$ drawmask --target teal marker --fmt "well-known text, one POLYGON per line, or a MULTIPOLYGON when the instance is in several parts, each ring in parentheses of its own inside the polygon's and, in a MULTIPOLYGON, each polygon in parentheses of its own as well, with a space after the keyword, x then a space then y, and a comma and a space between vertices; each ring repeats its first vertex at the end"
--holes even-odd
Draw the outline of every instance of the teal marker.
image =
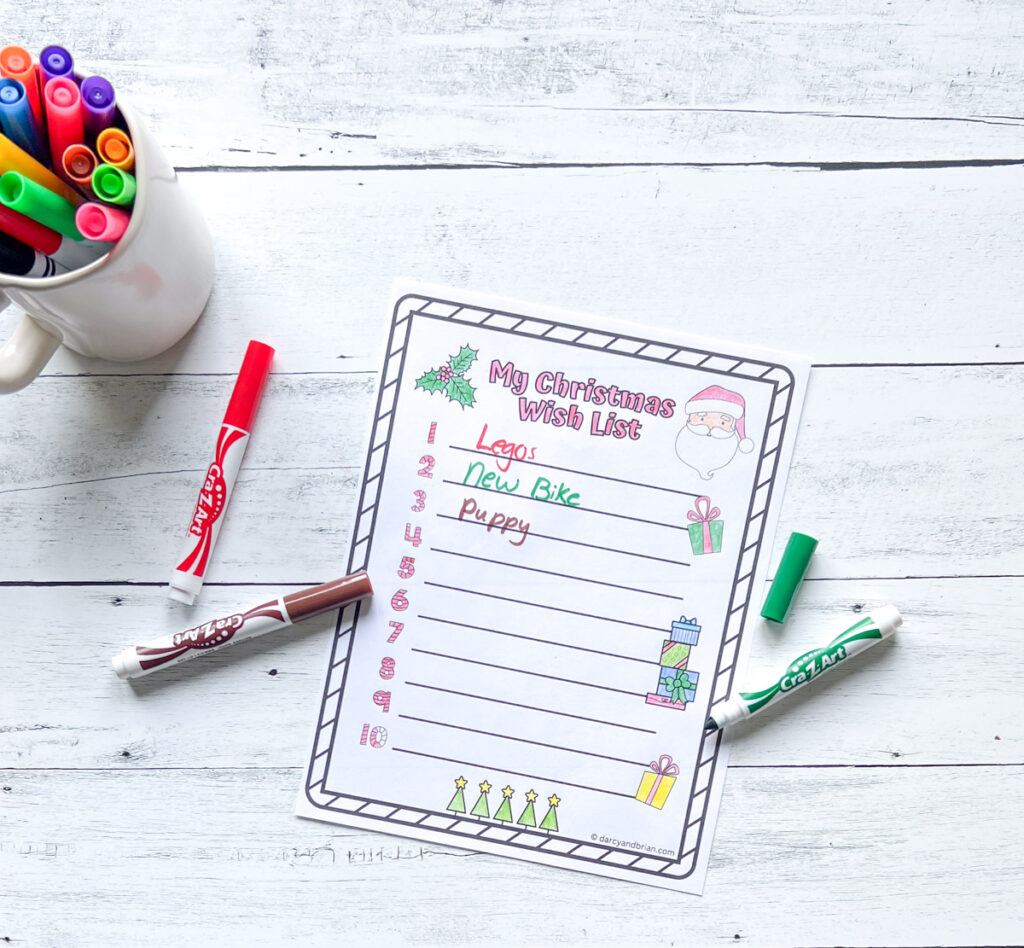
POLYGON ((835 637, 828 645, 805 653, 790 664, 780 678, 769 686, 755 692, 741 692, 711 712, 705 727, 706 732, 717 731, 735 722, 746 719, 759 712, 778 703, 794 691, 820 676, 840 663, 892 635, 903 621, 895 605, 886 605, 873 612, 873 616, 864 618, 835 637))

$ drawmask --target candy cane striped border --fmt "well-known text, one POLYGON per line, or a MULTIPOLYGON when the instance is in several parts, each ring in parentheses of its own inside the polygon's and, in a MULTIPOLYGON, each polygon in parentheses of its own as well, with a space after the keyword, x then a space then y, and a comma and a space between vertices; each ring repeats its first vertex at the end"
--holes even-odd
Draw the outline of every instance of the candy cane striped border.
MULTIPOLYGON (((558 342, 762 382, 774 386, 750 501, 712 693, 712 707, 725 700, 730 694, 767 515, 794 393, 794 378, 785 366, 630 336, 510 312, 478 308, 453 301, 409 294, 396 302, 371 435, 349 563, 349 573, 367 566, 406 347, 413 316, 444 319, 558 342)), ((689 805, 677 859, 670 860, 549 835, 535 830, 517 830, 478 821, 331 792, 325 787, 352 639, 359 612, 358 603, 340 613, 305 790, 310 803, 319 808, 379 820, 392 829, 420 826, 452 835, 468 846, 474 837, 562 857, 569 868, 585 868, 574 861, 598 862, 645 874, 684 878, 694 871, 703 831, 721 736, 720 732, 703 737, 691 787, 689 805)))

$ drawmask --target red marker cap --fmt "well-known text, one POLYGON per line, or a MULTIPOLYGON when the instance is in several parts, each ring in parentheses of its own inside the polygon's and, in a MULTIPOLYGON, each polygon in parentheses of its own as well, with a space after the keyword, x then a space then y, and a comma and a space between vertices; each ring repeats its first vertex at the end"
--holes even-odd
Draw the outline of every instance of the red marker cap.
POLYGON ((273 348, 256 340, 251 340, 248 345, 245 356, 224 417, 224 423, 249 432, 257 410, 275 352, 273 348))

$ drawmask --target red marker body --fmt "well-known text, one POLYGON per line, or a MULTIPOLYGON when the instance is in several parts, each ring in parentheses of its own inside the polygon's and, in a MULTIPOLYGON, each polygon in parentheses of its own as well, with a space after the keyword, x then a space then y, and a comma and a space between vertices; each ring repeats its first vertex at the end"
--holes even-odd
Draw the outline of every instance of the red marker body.
POLYGON ((274 349, 253 339, 249 344, 218 436, 214 458, 207 471, 189 526, 184 554, 173 572, 168 591, 171 598, 191 606, 202 587, 212 551, 216 541, 250 435, 252 425, 274 354, 274 349))
POLYGON ((63 171, 62 161, 65 150, 71 145, 84 143, 84 128, 81 110, 81 97, 79 89, 74 80, 66 77, 57 77, 49 80, 43 90, 43 100, 50 143, 53 171, 60 175, 63 171))

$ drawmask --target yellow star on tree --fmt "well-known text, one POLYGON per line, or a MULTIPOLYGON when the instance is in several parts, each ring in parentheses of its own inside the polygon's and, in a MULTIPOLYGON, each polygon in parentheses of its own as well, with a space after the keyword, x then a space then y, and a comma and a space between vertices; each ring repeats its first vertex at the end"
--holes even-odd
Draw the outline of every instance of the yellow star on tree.
POLYGON ((461 776, 455 780, 455 784, 458 789, 463 789, 467 786, 468 782, 465 778, 461 776))
POLYGON ((526 793, 526 800, 531 803, 535 802, 538 798, 538 794, 532 789, 526 793))
POLYGON ((502 789, 503 796, 506 798, 509 798, 513 796, 514 792, 513 788, 508 785, 502 789))
POLYGON ((552 796, 548 798, 548 802, 551 807, 556 807, 560 804, 561 800, 554 793, 552 796))
POLYGON ((491 789, 491 784, 486 780, 479 784, 479 787, 482 793, 488 793, 491 789))

